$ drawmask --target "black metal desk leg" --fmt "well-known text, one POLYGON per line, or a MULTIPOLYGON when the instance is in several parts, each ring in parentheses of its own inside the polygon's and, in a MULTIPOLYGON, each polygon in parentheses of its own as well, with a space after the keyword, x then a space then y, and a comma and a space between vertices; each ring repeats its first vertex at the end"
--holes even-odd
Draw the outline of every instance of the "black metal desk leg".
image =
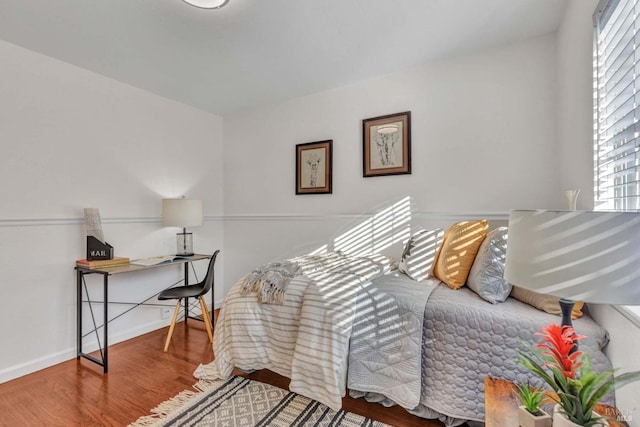
POLYGON ((104 343, 103 361, 104 365, 104 373, 106 374, 108 371, 108 274, 103 274, 104 297, 103 301, 104 309, 104 319, 103 323, 104 343))
POLYGON ((77 333, 77 360, 79 360, 81 356, 82 350, 82 285, 83 275, 80 270, 76 270, 77 292, 77 317, 76 321, 77 333))
MULTIPOLYGON (((189 282, 189 267, 191 264, 190 262, 186 262, 185 264, 184 262, 184 286, 188 286, 189 282)), ((185 298, 185 311, 184 320, 185 326, 186 326, 188 318, 189 318, 189 303, 188 298, 185 298)))

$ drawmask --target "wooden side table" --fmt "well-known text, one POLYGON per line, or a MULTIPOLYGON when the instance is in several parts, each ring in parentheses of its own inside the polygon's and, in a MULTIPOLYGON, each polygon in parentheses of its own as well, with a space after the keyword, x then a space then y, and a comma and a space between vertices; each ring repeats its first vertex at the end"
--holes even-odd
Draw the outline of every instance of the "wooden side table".
MULTIPOLYGON (((506 380, 493 378, 487 376, 484 381, 485 389, 485 423, 487 427, 514 427, 518 426, 518 411, 519 401, 516 393, 517 387, 511 382, 506 380)), ((605 405, 598 404, 595 409, 598 414, 613 417, 621 414, 616 408, 605 405)), ((608 420, 611 427, 628 427, 627 423, 608 420)))

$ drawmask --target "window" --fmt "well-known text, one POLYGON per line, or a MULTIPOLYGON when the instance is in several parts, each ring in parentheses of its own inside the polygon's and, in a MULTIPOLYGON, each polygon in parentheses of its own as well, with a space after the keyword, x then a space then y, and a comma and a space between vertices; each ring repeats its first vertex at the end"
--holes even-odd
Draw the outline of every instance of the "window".
MULTIPOLYGON (((594 204, 596 210, 609 210, 624 211, 640 209, 640 125, 638 121, 640 117, 640 49, 636 49, 640 44, 640 5, 637 0, 601 0, 594 15, 594 168, 594 204)), ((613 306, 623 315, 640 327, 640 306, 613 306)))
POLYGON ((640 4, 635 0, 602 0, 594 15, 594 167, 594 202, 596 210, 640 210, 640 125, 638 121, 640 113, 640 49, 635 50, 640 43, 640 4))

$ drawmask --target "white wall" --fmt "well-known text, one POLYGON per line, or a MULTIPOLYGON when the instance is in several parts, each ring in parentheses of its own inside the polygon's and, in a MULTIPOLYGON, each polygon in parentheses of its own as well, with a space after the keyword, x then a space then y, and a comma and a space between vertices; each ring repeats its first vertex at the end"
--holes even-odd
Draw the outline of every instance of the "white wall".
POLYGON ((512 208, 564 207, 564 195, 560 187, 559 154, 556 142, 556 46, 554 34, 466 56, 429 64, 374 80, 366 81, 225 118, 225 248, 228 258, 225 268, 225 287, 259 263, 321 246, 366 218, 357 216, 376 212, 410 196, 413 212, 430 218, 433 213, 463 213, 472 217, 487 212, 504 214, 512 208), (408 110, 412 112, 412 175, 362 178, 362 119, 408 110), (295 195, 295 144, 333 139, 333 195, 295 195))
MULTIPOLYGON (((0 241, 0 293, 7 303, 0 313, 0 342, 12 344, 0 351, 0 382, 75 356, 75 308, 73 260, 84 257, 83 207, 100 207, 107 239, 115 246, 117 255, 135 258, 173 251, 175 230, 160 228, 160 198, 185 194, 204 199, 207 222, 195 231, 195 250, 206 253, 222 247, 216 286, 218 303, 234 281, 260 263, 332 245, 362 222, 373 245, 377 224, 388 225, 383 218, 372 216, 392 206, 408 202, 412 221, 394 226, 387 253, 396 255, 407 228, 418 223, 444 225, 454 220, 484 216, 499 222, 510 208, 564 208, 564 189, 581 188, 578 208, 592 208, 591 75, 591 14, 598 0, 571 0, 559 33, 422 66, 399 73, 235 115, 223 119, 0 41, 0 179, 0 241), (361 119, 411 110, 413 174, 363 179, 361 119), (334 139, 333 195, 295 195, 295 144, 327 139, 334 139)), ((599 307, 595 313, 613 337, 608 351, 616 367, 639 369, 636 345, 640 340, 640 331, 608 307, 599 307)), ((137 298, 157 291, 162 285, 180 277, 180 270, 166 271, 113 280, 113 296, 137 298)), ((166 324, 157 308, 139 309, 117 321, 111 329, 112 343, 166 324)), ((618 393, 621 408, 638 412, 638 386, 630 386, 618 393)))
MULTIPOLYGON (((175 229, 162 229, 160 222, 162 198, 184 195, 204 199, 206 220, 204 227, 193 228, 196 251, 209 252, 222 246, 222 118, 145 92, 5 42, 0 42, 0 182, 0 293, 4 302, 0 315, 0 340, 3 344, 0 354, 0 382, 76 356, 74 260, 85 257, 83 207, 100 208, 106 240, 115 247, 116 255, 136 258, 175 252, 175 229)), ((180 269, 172 267, 150 274, 134 274, 111 279, 112 298, 135 298, 153 294, 181 276, 180 269)), ((110 340, 115 342, 159 327, 169 322, 160 318, 160 308, 140 308, 110 326, 110 340)), ((97 289, 98 280, 90 280, 90 287, 97 289)))
MULTIPOLYGON (((593 122, 592 83, 592 17, 599 0, 570 0, 562 24, 558 33, 558 75, 559 83, 558 122, 558 143, 561 148, 561 167, 563 188, 579 188, 581 192, 578 201, 578 209, 593 209, 593 122)), ((640 369, 640 328, 609 306, 594 306, 590 309, 597 321, 610 332, 611 341, 606 351, 614 366, 622 372, 640 369)), ((629 425, 640 426, 640 383, 633 383, 617 391, 617 406, 631 418, 629 425)))
POLYGON ((562 161, 561 178, 563 189, 580 189, 577 209, 593 209, 593 101, 592 56, 593 36, 592 15, 599 0, 580 0, 578 1, 569 1, 558 35, 558 118, 558 127, 557 140, 562 161))

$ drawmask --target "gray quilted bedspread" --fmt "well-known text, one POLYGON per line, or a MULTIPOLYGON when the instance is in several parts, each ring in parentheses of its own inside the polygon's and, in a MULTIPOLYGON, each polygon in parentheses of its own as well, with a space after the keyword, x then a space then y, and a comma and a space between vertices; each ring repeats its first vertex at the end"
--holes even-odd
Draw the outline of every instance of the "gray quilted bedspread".
POLYGON ((352 396, 362 396, 368 393, 378 393, 406 408, 414 408, 420 404, 422 384, 421 380, 422 364, 421 349, 422 345, 424 312, 429 295, 441 283, 437 280, 417 282, 400 273, 395 272, 375 279, 358 293, 356 316, 354 320, 349 353, 348 387, 352 396))
MULTIPOLYGON (((484 376, 489 376, 536 385, 543 385, 540 379, 516 363, 521 340, 534 344, 539 339, 533 334, 540 331, 542 326, 551 323, 560 323, 561 317, 545 313, 509 297, 504 303, 492 304, 486 302, 468 288, 453 290, 442 284, 430 295, 425 312, 422 348, 422 387, 421 406, 414 411, 428 418, 438 416, 433 411, 442 414, 438 417, 448 425, 458 424, 457 419, 482 421, 484 417, 484 376)), ((580 349, 590 355, 595 370, 600 371, 611 369, 611 364, 602 351, 608 341, 608 333, 585 314, 583 317, 574 321, 574 327, 578 333, 588 337, 580 343, 580 349)), ((612 396, 604 402, 612 404, 612 396)))

